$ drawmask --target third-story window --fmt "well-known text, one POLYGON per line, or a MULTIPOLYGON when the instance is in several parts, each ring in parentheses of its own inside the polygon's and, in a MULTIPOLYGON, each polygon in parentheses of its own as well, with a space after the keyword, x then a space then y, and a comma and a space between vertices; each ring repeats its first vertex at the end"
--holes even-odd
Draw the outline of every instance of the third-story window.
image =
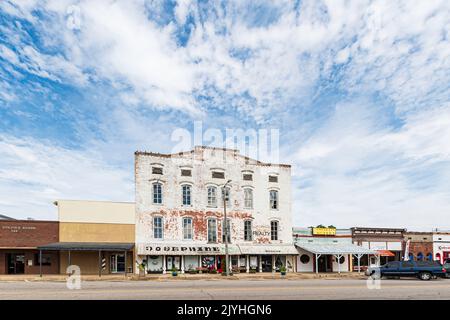
POLYGON ((271 240, 278 240, 278 221, 271 221, 271 240))
POLYGON ((278 191, 274 190, 271 190, 270 193, 270 209, 278 209, 278 191))
POLYGON ((162 239, 163 237, 163 218, 161 217, 154 217, 153 220, 153 235, 155 239, 162 239))
POLYGON ((208 206, 213 207, 217 207, 217 188, 213 186, 209 186, 207 189, 208 197, 208 206))
POLYGON ((253 207, 253 190, 249 188, 245 188, 247 189, 244 189, 244 207, 248 209, 252 209, 253 207))
POLYGON ((245 241, 252 241, 252 222, 251 220, 247 220, 245 221, 244 222, 244 237, 245 241))
POLYGON ((212 242, 213 243, 217 242, 217 221, 215 218, 212 218, 208 219, 208 242, 212 242))
POLYGON ((161 183, 153 183, 153 203, 156 204, 161 204, 162 202, 162 187, 161 183))
POLYGON ((193 233, 192 218, 183 218, 183 239, 186 240, 192 240, 193 238, 193 233))
POLYGON ((224 242, 226 241, 225 239, 227 239, 227 244, 228 243, 231 243, 231 224, 230 219, 227 219, 227 224, 223 219, 222 232, 222 242, 224 242), (226 228, 227 238, 226 238, 225 237, 225 226, 226 224, 226 228))
POLYGON ((230 188, 228 187, 224 187, 226 188, 222 188, 222 200, 221 204, 223 205, 224 199, 225 198, 226 205, 227 207, 230 206, 231 202, 230 195, 230 188))
POLYGON ((182 185, 182 204, 185 205, 191 205, 191 186, 189 185, 182 185))

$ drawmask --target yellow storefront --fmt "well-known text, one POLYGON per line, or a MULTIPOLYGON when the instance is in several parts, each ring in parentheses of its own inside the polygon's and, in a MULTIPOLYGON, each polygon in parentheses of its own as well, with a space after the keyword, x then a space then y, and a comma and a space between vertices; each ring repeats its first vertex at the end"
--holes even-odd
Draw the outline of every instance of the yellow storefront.
POLYGON ((60 267, 61 273, 69 272, 68 265, 78 267, 82 275, 91 274, 99 274, 132 273, 134 265, 135 220, 135 210, 134 203, 69 200, 59 200, 54 203, 58 207, 59 231, 59 242, 44 245, 38 248, 43 251, 60 251, 60 267))

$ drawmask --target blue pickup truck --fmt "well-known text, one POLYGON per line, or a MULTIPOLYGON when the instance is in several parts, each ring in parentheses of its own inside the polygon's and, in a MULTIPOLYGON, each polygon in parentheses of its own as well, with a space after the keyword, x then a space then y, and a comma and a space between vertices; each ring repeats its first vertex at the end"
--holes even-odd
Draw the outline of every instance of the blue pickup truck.
POLYGON ((379 267, 371 267, 366 271, 366 275, 373 277, 371 278, 392 277, 416 277, 422 280, 429 280, 433 278, 440 277, 445 278, 447 275, 447 271, 444 266, 437 261, 393 261, 379 267))

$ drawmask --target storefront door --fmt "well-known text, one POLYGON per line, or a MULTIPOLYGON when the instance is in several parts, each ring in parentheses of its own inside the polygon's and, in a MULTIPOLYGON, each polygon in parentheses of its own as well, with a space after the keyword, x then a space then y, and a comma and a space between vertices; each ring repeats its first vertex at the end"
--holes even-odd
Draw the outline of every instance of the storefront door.
POLYGON ((7 254, 7 260, 8 274, 24 274, 25 268, 25 255, 21 253, 19 254, 15 254, 9 253, 11 254, 7 254))
POLYGON ((265 272, 272 272, 272 256, 270 255, 263 255, 262 258, 261 263, 262 261, 262 271, 265 272))
POLYGON ((125 255, 123 254, 114 254, 110 256, 110 267, 111 273, 118 273, 125 272, 125 255))
POLYGON ((181 259, 180 261, 180 256, 167 256, 167 270, 171 271, 174 267, 178 270, 182 269, 181 268, 181 263, 180 265, 181 259))
POLYGON ((331 272, 332 270, 331 265, 332 267, 332 256, 330 255, 323 255, 319 257, 318 262, 318 272, 331 272))

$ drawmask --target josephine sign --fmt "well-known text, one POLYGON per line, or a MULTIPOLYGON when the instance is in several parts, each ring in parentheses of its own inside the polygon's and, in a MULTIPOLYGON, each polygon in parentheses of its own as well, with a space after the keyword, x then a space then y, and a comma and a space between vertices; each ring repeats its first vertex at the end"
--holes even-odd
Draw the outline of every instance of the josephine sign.
POLYGON ((216 246, 201 246, 203 245, 195 246, 191 246, 169 245, 161 245, 155 244, 157 245, 144 245, 142 248, 145 254, 172 254, 177 255, 190 254, 201 253, 199 254, 208 253, 221 253, 220 247, 216 246))

